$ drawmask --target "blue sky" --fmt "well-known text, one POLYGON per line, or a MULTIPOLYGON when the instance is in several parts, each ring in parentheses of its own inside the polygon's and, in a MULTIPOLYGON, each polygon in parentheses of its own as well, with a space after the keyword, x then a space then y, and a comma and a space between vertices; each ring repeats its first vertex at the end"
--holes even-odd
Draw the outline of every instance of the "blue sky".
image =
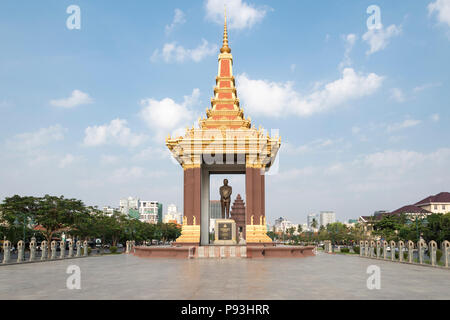
MULTIPOLYGON (((266 210, 270 222, 282 215, 296 223, 305 222, 308 213, 334 209, 340 221, 381 210, 393 210, 450 188, 449 106, 450 0, 405 1, 272 1, 228 0, 229 36, 241 105, 254 124, 269 129, 279 129, 282 137, 279 172, 266 178, 266 210), (380 7, 381 23, 377 29, 369 30, 367 9, 371 4, 380 7)), ((173 202, 182 210, 182 169, 171 161, 164 144, 167 134, 193 125, 209 105, 217 72, 217 57, 222 38, 223 0, 191 1, 132 1, 113 3, 109 1, 4 1, 0 3, 0 140, 0 196, 60 194, 81 199, 88 204, 118 206, 119 199, 130 195, 163 202, 164 207, 173 202), (80 29, 69 30, 66 25, 69 5, 79 5, 81 20, 80 29)), ((243 192, 243 179, 235 178, 235 192, 243 192)))

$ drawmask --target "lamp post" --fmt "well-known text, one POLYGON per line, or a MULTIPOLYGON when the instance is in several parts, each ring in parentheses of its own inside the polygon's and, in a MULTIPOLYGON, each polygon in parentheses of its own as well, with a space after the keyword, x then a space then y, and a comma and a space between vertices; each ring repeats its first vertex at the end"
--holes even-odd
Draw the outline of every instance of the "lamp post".
POLYGON ((418 218, 420 217, 416 216, 415 222, 416 226, 417 242, 421 241, 420 240, 420 238, 418 226, 418 218))

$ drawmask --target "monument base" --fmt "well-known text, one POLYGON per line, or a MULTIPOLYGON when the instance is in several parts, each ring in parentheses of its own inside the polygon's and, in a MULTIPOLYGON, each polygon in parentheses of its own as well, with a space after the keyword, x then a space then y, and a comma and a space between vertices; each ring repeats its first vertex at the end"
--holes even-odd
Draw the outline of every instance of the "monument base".
POLYGON ((315 246, 309 246, 304 247, 300 246, 264 246, 260 245, 248 246, 218 246, 214 245, 210 246, 200 246, 169 247, 159 247, 155 246, 145 247, 135 247, 134 256, 145 258, 163 258, 168 259, 172 258, 189 259, 216 258, 214 259, 239 258, 251 258, 255 259, 262 258, 305 258, 315 256, 315 246))
POLYGON ((267 229, 266 225, 247 225, 246 228, 246 240, 247 244, 269 244, 273 243, 272 239, 267 235, 267 229))
POLYGON ((184 245, 182 246, 190 245, 194 245, 192 244, 199 245, 200 243, 200 225, 182 225, 182 227, 181 236, 177 239, 176 240, 175 244, 178 245, 184 245))
POLYGON ((217 219, 215 223, 215 236, 214 245, 235 245, 237 244, 236 237, 236 223, 234 220, 228 219, 217 219))

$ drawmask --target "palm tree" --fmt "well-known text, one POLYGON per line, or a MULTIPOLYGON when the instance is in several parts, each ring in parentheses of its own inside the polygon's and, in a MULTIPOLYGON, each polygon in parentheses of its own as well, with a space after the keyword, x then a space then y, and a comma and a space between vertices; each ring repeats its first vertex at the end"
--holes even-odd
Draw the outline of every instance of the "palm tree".
POLYGON ((318 224, 315 218, 313 218, 311 225, 312 228, 315 229, 317 228, 318 224))

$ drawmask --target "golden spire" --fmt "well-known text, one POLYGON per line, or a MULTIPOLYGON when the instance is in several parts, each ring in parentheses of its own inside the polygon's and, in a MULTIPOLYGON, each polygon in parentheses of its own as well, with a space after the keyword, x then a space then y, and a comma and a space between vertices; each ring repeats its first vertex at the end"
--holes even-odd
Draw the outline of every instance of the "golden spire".
POLYGON ((225 11, 224 15, 225 19, 224 26, 223 43, 223 45, 221 49, 220 50, 221 53, 231 53, 231 50, 228 45, 228 40, 227 25, 226 8, 226 4, 225 7, 225 11))

